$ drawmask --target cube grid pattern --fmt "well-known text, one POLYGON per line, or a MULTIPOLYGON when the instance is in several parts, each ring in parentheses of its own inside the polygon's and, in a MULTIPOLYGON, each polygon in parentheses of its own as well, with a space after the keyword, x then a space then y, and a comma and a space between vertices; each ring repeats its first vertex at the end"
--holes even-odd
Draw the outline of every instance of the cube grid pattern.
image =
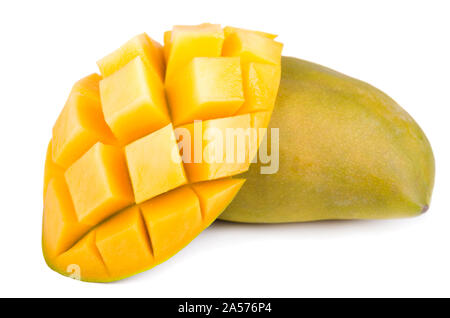
MULTIPOLYGON (((94 265, 102 268, 105 277, 128 276, 130 270, 138 272, 158 264, 170 256, 171 244, 180 244, 193 238, 214 219, 211 208, 220 194, 238 189, 244 181, 226 178, 247 171, 252 157, 244 164, 223 166, 203 163, 195 168, 182 162, 173 160, 174 149, 179 150, 173 127, 187 127, 198 119, 204 120, 204 125, 221 127, 235 118, 247 128, 251 127, 256 110, 269 118, 280 79, 272 79, 275 84, 270 93, 274 100, 263 106, 259 90, 267 88, 267 83, 257 82, 267 74, 279 74, 281 55, 280 43, 273 41, 274 35, 232 28, 225 32, 217 25, 201 25, 194 27, 177 27, 165 34, 164 48, 144 34, 139 35, 114 52, 98 62, 100 70, 105 70, 106 78, 93 74, 76 83, 69 98, 70 108, 64 112, 78 112, 75 121, 62 114, 53 128, 53 145, 49 146, 51 165, 65 173, 52 174, 46 184, 55 179, 66 185, 73 207, 70 223, 83 230, 68 243, 61 236, 51 240, 64 241, 63 249, 58 245, 57 251, 47 251, 58 255, 57 259, 64 267, 72 253, 95 260, 94 265), (163 238, 167 231, 172 231, 180 243, 163 238), (130 266, 122 269, 117 258, 128 258, 130 266), (255 47, 254 52, 245 32, 262 47, 255 47), (171 78, 164 81, 164 68, 170 70, 171 78), (246 102, 250 98, 260 103, 253 108, 246 102), (209 47, 196 50, 195 44, 208 43, 209 47), (187 56, 180 57, 177 48, 188 50, 187 56), (271 44, 274 48, 264 57, 264 53, 271 44), (251 78, 241 78, 247 74, 256 74, 251 78), (84 104, 88 104, 92 114, 87 111, 84 104), (262 69, 262 75, 254 70, 262 69), (243 47, 232 47, 237 43, 243 47), (207 199, 213 197, 214 202, 207 199)), ((66 218, 58 217, 57 208, 47 212, 62 229, 66 218)), ((51 191, 43 203, 58 201, 58 191, 51 191)))

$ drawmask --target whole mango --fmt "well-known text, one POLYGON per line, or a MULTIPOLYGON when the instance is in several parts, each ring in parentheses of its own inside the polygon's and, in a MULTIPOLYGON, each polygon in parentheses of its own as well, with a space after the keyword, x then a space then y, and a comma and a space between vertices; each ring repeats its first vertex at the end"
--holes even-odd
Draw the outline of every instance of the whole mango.
POLYGON ((426 136, 411 116, 386 94, 368 84, 319 65, 291 57, 283 57, 282 62, 282 78, 276 104, 269 127, 279 129, 279 170, 272 174, 261 174, 262 163, 254 164, 244 176, 248 181, 220 218, 227 221, 267 223, 311 221, 329 219, 374 219, 416 216, 426 211, 429 207, 434 181, 435 168, 432 150, 426 136))

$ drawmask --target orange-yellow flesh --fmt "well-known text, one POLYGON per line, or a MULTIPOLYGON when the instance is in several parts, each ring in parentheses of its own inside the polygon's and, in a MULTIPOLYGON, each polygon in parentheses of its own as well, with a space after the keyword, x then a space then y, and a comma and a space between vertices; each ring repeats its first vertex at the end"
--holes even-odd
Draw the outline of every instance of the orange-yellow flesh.
POLYGON ((64 275, 88 281, 103 282, 118 280, 157 265, 176 253, 211 223, 225 208, 238 192, 245 180, 229 178, 247 170, 263 138, 249 128, 266 128, 269 121, 279 82, 281 44, 273 41, 274 35, 230 27, 223 30, 218 25, 204 24, 196 26, 178 26, 164 34, 164 48, 145 34, 137 36, 98 62, 102 76, 93 73, 74 84, 68 100, 53 129, 52 139, 48 147, 44 175, 44 202, 43 245, 44 255, 49 266, 64 275))
POLYGON ((217 57, 221 56, 222 47, 224 39, 224 34, 219 25, 211 24, 202 24, 197 26, 174 26, 170 34, 170 50, 167 54, 166 82, 170 82, 173 76, 191 61, 194 57, 217 57))
POLYGON ((95 243, 96 230, 92 230, 84 237, 79 241, 70 249, 53 260, 46 259, 50 266, 62 274, 72 277, 72 278, 86 281, 101 282, 105 282, 113 280, 108 271, 95 243))
POLYGON ((44 234, 43 246, 48 256, 53 257, 58 255, 68 249, 72 244, 78 240, 80 236, 89 230, 89 227, 78 222, 68 190, 63 178, 59 177, 55 177, 49 182, 45 198, 45 202, 43 216, 43 236, 44 234))
POLYGON ((53 161, 62 167, 66 168, 77 159, 88 149, 99 140, 106 143, 113 143, 114 139, 110 130, 104 121, 98 91, 98 80, 100 79, 98 75, 91 75, 75 84, 64 107, 53 128, 52 155, 53 161))
POLYGON ((125 159, 122 149, 100 143, 97 143, 90 149, 78 160, 66 170, 65 177, 74 205, 78 219, 81 223, 89 225, 95 225, 117 211, 133 203, 134 201, 126 166, 125 159))
POLYGON ((217 210, 222 211, 226 208, 245 182, 245 179, 238 179, 226 178, 217 180, 193 184, 192 187, 199 199, 204 222, 208 224, 215 220, 217 216, 217 210))
POLYGON ((197 235, 202 225, 202 218, 200 208, 199 200, 193 190, 188 186, 184 186, 179 188, 141 204, 141 210, 151 239, 154 256, 157 261, 161 261, 167 258, 185 245, 197 235))
POLYGON ((109 272, 114 277, 124 277, 143 270, 151 266, 154 261, 147 231, 143 222, 139 207, 133 206, 113 217, 105 223, 99 226, 96 237, 96 245, 109 272))
POLYGON ((239 58, 228 58, 224 57, 212 58, 197 57, 191 60, 189 64, 181 71, 178 74, 177 78, 171 81, 167 86, 167 93, 171 112, 174 125, 186 124, 198 120, 204 120, 232 116, 241 107, 244 102, 244 97, 241 68, 239 58))
POLYGON ((89 96, 89 97, 98 101, 99 101, 99 83, 102 78, 99 74, 95 73, 94 73, 87 76, 76 82, 72 88, 72 92, 77 92, 83 95, 89 96))
POLYGON ((168 31, 164 32, 164 42, 163 53, 165 61, 165 63, 167 63, 169 56, 169 55, 171 48, 171 43, 172 31, 168 31))
POLYGON ((143 33, 131 39, 119 48, 113 52, 98 61, 97 64, 103 77, 107 77, 111 75, 122 68, 131 61, 137 57, 140 57, 143 62, 147 65, 150 70, 156 73, 161 80, 163 79, 165 67, 162 45, 150 38, 146 33, 143 33))
POLYGON ((126 144, 146 135, 168 124, 170 120, 168 115, 166 102, 163 85, 160 79, 155 73, 148 69, 140 57, 138 56, 116 72, 100 82, 100 93, 103 112, 105 119, 115 136, 122 145, 126 144))
POLYGON ((243 183, 244 179, 223 179, 210 182, 183 186, 138 205, 132 206, 116 214, 106 221, 95 227, 69 249, 58 256, 50 256, 44 248, 46 259, 50 266, 65 276, 80 274, 83 281, 101 281, 105 282, 120 279, 137 273, 155 266, 175 254, 218 217, 225 207, 236 195, 243 183))
POLYGON ((52 179, 56 177, 63 177, 64 173, 64 169, 55 163, 53 162, 52 155, 52 142, 50 141, 47 148, 44 171, 44 192, 43 190, 44 198, 45 199, 47 188, 50 181, 52 179))
POLYGON ((233 27, 231 26, 227 26, 223 28, 225 36, 226 37, 233 33, 237 31, 242 31, 251 33, 265 37, 273 40, 274 39, 278 36, 277 35, 260 31, 247 30, 247 29, 233 27))
POLYGON ((238 30, 227 36, 223 44, 222 56, 239 56, 243 64, 253 62, 280 65, 281 53, 283 45, 266 37, 246 31, 238 30))
POLYGON ((134 142, 125 147, 125 151, 128 168, 134 193, 135 201, 139 203, 152 198, 160 194, 185 184, 187 181, 184 170, 178 150, 172 124, 170 124, 165 127, 134 142))
POLYGON ((281 67, 277 65, 257 63, 249 63, 243 67, 243 82, 245 101, 241 108, 239 109, 238 114, 250 113, 260 111, 269 111, 274 107, 280 81, 281 73, 281 67))
POLYGON ((256 140, 252 133, 251 126, 251 114, 245 114, 232 117, 223 118, 210 120, 199 123, 190 124, 179 127, 189 132, 190 139, 179 138, 181 146, 183 150, 190 146, 187 144, 194 145, 190 155, 189 163, 185 162, 184 166, 190 182, 197 182, 217 179, 232 176, 247 171, 250 164, 249 153, 253 153, 253 148, 256 147, 256 140), (201 134, 200 143, 194 138, 201 134), (197 146, 201 144, 201 148, 197 146))

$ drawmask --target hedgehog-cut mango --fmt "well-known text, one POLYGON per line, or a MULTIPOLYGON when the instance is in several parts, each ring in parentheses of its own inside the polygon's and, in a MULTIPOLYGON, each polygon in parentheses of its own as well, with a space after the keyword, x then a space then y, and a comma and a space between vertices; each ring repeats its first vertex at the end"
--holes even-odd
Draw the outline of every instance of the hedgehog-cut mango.
POLYGON ((53 269, 63 275, 89 282, 108 282, 122 279, 151 268, 165 261, 185 246, 216 219, 233 199, 245 181, 237 176, 248 170, 261 140, 261 135, 247 134, 243 147, 228 148, 219 143, 216 160, 205 160, 210 151, 211 129, 224 133, 228 128, 235 129, 261 128, 267 127, 273 108, 280 80, 282 44, 276 42, 273 34, 211 24, 203 24, 195 26, 177 26, 164 33, 164 47, 143 32, 97 62, 101 74, 92 74, 76 82, 54 126, 46 157, 44 179, 43 251, 46 262, 53 269), (227 151, 233 151, 234 161, 223 161, 229 159, 227 151))

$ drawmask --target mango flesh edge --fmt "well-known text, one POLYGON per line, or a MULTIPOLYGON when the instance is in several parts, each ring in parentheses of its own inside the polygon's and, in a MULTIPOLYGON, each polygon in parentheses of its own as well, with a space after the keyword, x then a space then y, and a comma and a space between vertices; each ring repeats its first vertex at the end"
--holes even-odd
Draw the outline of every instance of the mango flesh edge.
POLYGON ((61 167, 52 161, 52 142, 50 141, 48 145, 47 150, 44 169, 44 192, 43 190, 44 197, 44 201, 48 185, 51 179, 55 178, 56 177, 62 177, 64 174, 64 168, 61 167))
POLYGON ((43 221, 43 232, 48 233, 45 239, 46 252, 49 256, 54 257, 60 254, 69 248, 73 243, 76 240, 86 232, 88 231, 89 226, 81 224, 78 220, 75 213, 67 186, 63 178, 61 177, 55 177, 49 181, 45 198, 44 214, 43 221))
POLYGON ((192 185, 192 188, 197 195, 200 203, 202 215, 206 223, 210 223, 214 221, 216 217, 216 210, 220 210, 223 211, 230 202, 230 198, 234 196, 234 193, 238 193, 239 189, 243 186, 245 179, 234 179, 230 178, 228 179, 223 179, 206 182, 197 183, 192 185))
POLYGON ((249 32, 242 30, 238 30, 228 35, 223 44, 222 55, 231 57, 236 56, 240 56, 242 64, 253 62, 272 64, 276 65, 280 64, 281 54, 283 46, 282 44, 268 38, 249 32))
POLYGON ((244 183, 244 179, 227 179, 211 180, 212 186, 205 187, 206 182, 198 186, 185 186, 171 191, 139 205, 132 206, 119 213, 92 229, 69 249, 55 258, 49 254, 48 244, 43 236, 43 245, 44 257, 49 267, 66 276, 71 276, 74 268, 80 276, 74 278, 89 282, 107 282, 119 280, 147 270, 163 262, 174 255, 183 248, 202 231, 209 226, 232 200, 239 191, 244 183), (157 227, 162 224, 166 228, 170 228, 177 224, 178 231, 165 232, 157 227), (132 266, 128 266, 129 257, 133 258, 132 266), (180 235, 180 229, 185 229, 185 235, 180 235), (183 205, 181 198, 187 200, 187 204, 183 205), (186 220, 190 226, 186 228, 186 220), (155 235, 153 240, 152 229, 155 235), (146 251, 143 246, 149 247, 146 251), (177 209, 177 205, 183 206, 177 209), (184 219, 178 215, 184 215, 184 219), (117 260, 121 255, 121 261, 117 260), (186 192, 190 193, 187 197, 186 192))
POLYGON ((191 241, 201 228, 202 224, 202 212, 201 214, 199 199, 193 190, 188 186, 184 186, 147 202, 141 205, 142 214, 147 228, 152 238, 152 248, 153 254, 156 260, 162 260, 168 258, 171 253, 171 246, 182 244, 184 240, 191 241))
POLYGON ((146 64, 151 71, 156 73, 160 79, 163 79, 165 68, 161 44, 151 39, 146 33, 143 33, 131 39, 115 51, 106 56, 97 62, 97 64, 103 77, 108 77, 123 67, 135 58, 140 57, 142 61, 146 64))
POLYGON ((136 272, 151 265, 153 261, 151 243, 138 206, 132 206, 108 220, 96 230, 96 246, 107 269, 110 276, 115 277, 120 277, 125 276, 131 272, 136 272), (128 261, 124 262, 125 258, 128 261))
MULTIPOLYGON (((229 128, 248 129, 268 121, 254 119, 270 117, 274 101, 269 98, 262 112, 238 111, 248 98, 249 111, 258 111, 260 103, 251 96, 273 96, 273 87, 278 88, 279 77, 255 76, 255 85, 244 87, 245 75, 241 69, 255 62, 248 58, 244 64, 239 51, 232 57, 222 57, 222 45, 226 37, 219 25, 204 24, 197 26, 178 26, 164 35, 168 46, 164 48, 145 34, 140 34, 98 62, 102 75, 93 74, 77 82, 72 89, 66 112, 55 125, 45 164, 44 191, 43 252, 48 265, 59 273, 86 281, 103 282, 118 280, 151 268, 171 257, 214 221, 241 188, 244 180, 229 178, 247 170, 258 144, 244 136, 243 147, 232 149, 236 157, 245 159, 237 164, 207 162, 199 164, 198 173, 183 162, 173 125, 179 123, 174 113, 175 105, 187 113, 182 124, 189 124, 198 119, 205 119, 205 126, 222 132, 229 128), (194 72, 187 72, 181 85, 171 81, 164 83, 158 71, 160 60, 163 64, 167 55, 168 66, 175 78, 180 77, 189 64, 195 65, 194 72), (180 105, 166 104, 165 91, 173 90, 177 95, 191 83, 194 90, 185 94, 180 105), (263 92, 269 86, 271 91, 263 92)), ((199 145, 192 150, 209 151, 208 134, 201 131, 199 145)), ((255 55, 264 54, 260 47, 249 45, 246 53, 256 50, 255 55)), ((274 63, 268 69, 275 74, 279 71, 281 65, 274 63)), ((240 30, 254 36, 273 41, 256 32, 240 30)), ((220 147, 223 157, 230 155, 227 148, 220 147)))
POLYGON ((260 175, 261 163, 253 164, 244 176, 247 180, 246 184, 220 218, 227 221, 257 223, 299 222, 332 219, 378 219, 416 216, 427 210, 430 204, 435 172, 434 157, 427 138, 415 121, 394 101, 384 93, 370 85, 319 65, 294 58, 282 57, 282 78, 276 104, 270 123, 269 128, 279 128, 280 152, 279 170, 276 174, 260 175))
POLYGON ((100 101, 99 88, 99 84, 101 77, 97 74, 92 74, 76 82, 72 89, 65 105, 54 125, 52 132, 53 137, 52 142, 52 160, 61 167, 66 168, 71 164, 93 145, 98 141, 109 143, 115 143, 114 136, 104 120, 100 101))
POLYGON ((78 275, 72 278, 78 279, 80 276, 84 281, 101 282, 111 280, 110 276, 96 245, 96 230, 90 232, 85 236, 70 249, 59 256, 55 259, 49 259, 45 253, 44 254, 47 264, 56 271, 67 276, 78 275))
POLYGON ((242 67, 243 77, 243 86, 245 98, 245 101, 240 109, 239 108, 238 114, 249 113, 260 111, 271 111, 275 102, 279 86, 281 74, 280 66, 276 65, 257 63, 249 63, 242 67))
POLYGON ((174 27, 170 34, 170 50, 167 54, 166 82, 170 82, 175 73, 180 71, 185 66, 195 57, 220 57, 221 55, 224 38, 224 34, 219 25, 206 23, 196 26, 174 26, 174 27))
POLYGON ((278 36, 277 35, 260 31, 256 31, 245 29, 228 26, 224 27, 224 33, 226 37, 233 33, 237 31, 241 31, 253 33, 273 40, 274 39, 278 36))

